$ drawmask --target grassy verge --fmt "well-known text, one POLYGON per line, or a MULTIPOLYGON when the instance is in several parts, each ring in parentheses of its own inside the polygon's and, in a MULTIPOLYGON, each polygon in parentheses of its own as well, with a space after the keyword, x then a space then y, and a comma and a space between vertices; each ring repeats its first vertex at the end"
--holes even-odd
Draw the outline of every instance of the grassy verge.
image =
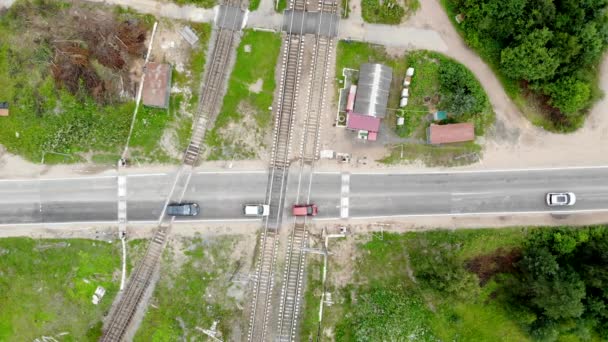
POLYGON ((307 258, 306 285, 306 289, 304 294, 303 311, 300 333, 300 340, 303 341, 316 340, 318 335, 319 319, 319 308, 321 296, 323 290, 322 283, 323 259, 321 255, 307 258))
MULTIPOLYGON (((79 239, 61 240, 36 240, 28 238, 8 238, 0 240, 0 307, 0 341, 19 341, 40 339, 44 336, 52 336, 58 340, 81 341, 97 341, 101 334, 101 320, 110 307, 120 285, 120 268, 121 252, 120 243, 79 239), (99 305, 92 305, 91 300, 97 286, 104 286, 106 293, 99 305)), ((128 248, 130 255, 140 257, 143 245, 141 241, 133 241, 128 248)), ((137 260, 130 257, 129 270, 137 260)))
POLYGON ((481 147, 473 142, 467 142, 463 143, 456 143, 443 146, 437 146, 422 144, 415 144, 407 143, 394 145, 390 147, 388 156, 379 161, 387 164, 396 164, 404 161, 413 162, 417 160, 421 161, 426 165, 431 167, 442 166, 448 167, 466 165, 476 162, 481 158, 481 147))
POLYGON ((274 73, 281 44, 280 36, 273 33, 258 31, 246 30, 238 49, 236 62, 230 78, 227 92, 225 96, 222 108, 215 122, 214 126, 207 134, 205 140, 209 153, 207 157, 209 160, 238 159, 254 158, 258 155, 259 149, 264 147, 263 138, 271 122, 272 114, 269 108, 272 104, 275 85, 274 73))
POLYGON ((214 322, 217 321, 217 331, 221 332, 221 340, 231 340, 231 333, 235 323, 241 317, 241 311, 237 306, 237 301, 233 296, 235 291, 230 280, 230 274, 239 269, 239 261, 230 260, 238 239, 234 237, 224 237, 212 240, 204 240, 200 238, 182 239, 179 244, 174 244, 168 249, 163 257, 161 277, 157 285, 151 301, 152 306, 148 310, 134 341, 155 341, 198 340, 207 338, 199 329, 210 329, 214 322))
MULTIPOLYGON (((322 328, 324 335, 321 340, 349 341, 354 340, 407 340, 426 341, 446 340, 481 341, 512 340, 523 341, 530 340, 518 325, 521 318, 504 307, 504 303, 492 298, 492 285, 488 284, 484 288, 470 289, 471 296, 463 298, 441 292, 427 286, 420 275, 422 266, 434 262, 432 254, 439 249, 453 249, 456 262, 462 264, 468 259, 477 255, 491 252, 500 247, 507 249, 520 246, 526 234, 526 229, 502 229, 498 230, 481 230, 437 231, 422 233, 388 234, 364 237, 356 246, 356 258, 347 269, 344 260, 336 261, 333 256, 329 271, 346 272, 353 276, 339 284, 333 283, 334 304, 326 308, 322 328)), ((331 276, 327 279, 339 279, 331 276)))
POLYGON ((179 5, 194 5, 198 7, 206 8, 210 8, 214 7, 217 3, 217 1, 215 0, 171 0, 175 3, 179 5))
POLYGON ((249 3, 249 8, 248 6, 249 11, 254 11, 258 9, 261 2, 261 0, 250 0, 249 3))
POLYGON ((418 0, 406 0, 404 8, 401 1, 397 1, 361 0, 361 6, 362 16, 363 20, 369 23, 390 24, 395 25, 401 23, 404 17, 408 16, 416 11, 420 6, 418 0))
POLYGON ((287 8, 287 4, 288 4, 287 0, 275 0, 273 1, 278 1, 278 4, 275 4, 275 11, 278 13, 283 13, 283 11, 287 8))
POLYGON ((346 19, 349 17, 351 9, 350 6, 350 0, 341 0, 341 18, 346 19))

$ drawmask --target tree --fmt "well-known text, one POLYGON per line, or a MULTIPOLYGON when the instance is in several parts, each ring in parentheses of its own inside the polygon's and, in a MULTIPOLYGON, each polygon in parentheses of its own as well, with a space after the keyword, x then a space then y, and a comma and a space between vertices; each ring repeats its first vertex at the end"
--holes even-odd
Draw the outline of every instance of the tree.
POLYGON ((521 40, 518 45, 504 49, 501 53, 501 67, 508 76, 515 79, 523 79, 529 81, 547 79, 551 78, 555 73, 559 65, 559 61, 556 57, 556 52, 546 46, 553 36, 552 32, 545 28, 541 30, 536 30, 521 40))
POLYGON ((533 296, 531 299, 531 303, 542 311, 545 316, 553 320, 573 318, 577 318, 581 316, 584 310, 584 306, 582 300, 586 297, 585 285, 580 279, 577 273, 570 271, 560 271, 556 277, 541 277, 535 280, 531 285, 533 296))

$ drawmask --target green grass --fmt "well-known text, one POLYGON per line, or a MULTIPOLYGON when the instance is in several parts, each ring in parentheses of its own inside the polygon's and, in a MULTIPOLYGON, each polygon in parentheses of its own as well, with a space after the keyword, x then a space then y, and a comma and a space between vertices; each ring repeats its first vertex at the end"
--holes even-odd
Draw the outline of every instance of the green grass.
POLYGON ((261 0, 250 0, 248 9, 252 12, 258 9, 261 2, 261 0))
POLYGON ((350 6, 350 0, 341 0, 341 17, 342 19, 346 19, 349 17, 351 9, 350 6))
POLYGON ((214 7, 217 3, 217 1, 215 0, 171 0, 175 3, 179 5, 194 5, 198 7, 206 8, 210 8, 214 7))
MULTIPOLYGON (((524 313, 515 311, 499 296, 493 296, 497 285, 492 281, 481 288, 475 283, 478 288, 474 296, 467 299, 459 299, 428 287, 422 279, 416 279, 417 267, 423 258, 429 258, 428 251, 440 248, 456 249, 456 256, 463 266, 465 261, 477 255, 490 253, 499 248, 509 249, 521 246, 530 228, 509 228, 448 231, 443 230, 418 233, 394 234, 385 232, 381 240, 376 236, 364 236, 357 245, 352 278, 346 285, 329 284, 334 298, 334 305, 326 307, 321 331, 333 331, 334 339, 325 335, 321 340, 351 341, 356 340, 407 340, 406 336, 416 336, 416 341, 503 341, 531 341, 521 326, 529 317, 524 313), (408 274, 409 267, 413 277, 408 274)), ((344 260, 336 261, 330 256, 330 274, 337 264, 344 265, 344 260)), ((303 314, 305 322, 311 314, 316 317, 318 313, 305 310, 303 314)))
MULTIPOLYGON (((114 277, 114 272, 120 272, 121 251, 120 243, 79 239, 61 240, 36 240, 28 238, 0 238, 0 337, 1 341, 30 341, 43 336, 52 336, 61 341, 97 341, 101 334, 101 319, 110 307, 119 287, 120 277, 114 277), (106 293, 99 305, 93 305, 90 300, 98 285, 104 286, 106 293), (56 335, 68 331, 68 335, 61 337, 56 335)), ((129 253, 141 254, 141 242, 135 240, 129 247, 129 253)), ((134 263, 138 259, 128 259, 134 263)), ((132 269, 131 262, 128 269, 132 269)))
POLYGON ((287 0, 273 0, 273 3, 275 3, 275 11, 278 13, 283 13, 283 12, 287 7, 287 0), (278 4, 276 4, 276 1, 278 1, 278 4))
POLYGON ((320 256, 307 258, 307 269, 306 274, 307 278, 302 311, 303 311, 300 333, 300 341, 308 341, 310 337, 316 340, 319 324, 319 308, 321 297, 323 290, 322 283, 323 261, 322 256, 320 256))
MULTIPOLYGON (((44 5, 45 11, 39 10, 43 3, 32 3, 21 0, 17 2, 0 20, 0 83, 0 101, 9 101, 11 116, 0 119, 0 142, 10 152, 34 162, 41 162, 43 157, 46 164, 83 162, 86 152, 94 152, 92 162, 108 164, 110 156, 119 155, 126 142, 134 108, 134 101, 121 102, 117 100, 106 105, 100 105, 84 93, 74 95, 56 87, 51 72, 52 48, 45 43, 33 43, 35 33, 28 31, 26 22, 42 15, 58 17, 62 7, 44 5)), ((185 148, 184 136, 188 134, 193 117, 180 114, 179 108, 181 103, 187 101, 186 111, 193 113, 196 107, 205 61, 205 52, 211 29, 209 24, 190 23, 200 39, 198 47, 191 49, 190 64, 185 66, 192 74, 173 72, 174 81, 178 86, 190 88, 193 95, 186 100, 182 94, 172 94, 169 111, 140 106, 130 146, 133 158, 140 162, 176 162, 160 146, 161 137, 166 129, 176 127, 180 150, 185 148)), ((155 20, 153 16, 138 14, 127 8, 115 7, 111 12, 119 20, 138 19, 150 28, 155 20)))
POLYGON ((208 160, 237 159, 251 158, 257 155, 256 149, 263 143, 260 142, 247 142, 237 141, 227 136, 226 132, 230 124, 244 125, 247 130, 251 130, 260 136, 270 126, 272 114, 269 108, 272 104, 275 85, 275 70, 281 43, 280 36, 273 33, 249 30, 246 29, 237 52, 237 59, 229 81, 228 89, 223 101, 223 105, 213 127, 207 134, 205 139, 207 147, 210 151, 208 160), (250 85, 255 84, 260 78, 263 82, 260 93, 254 93, 249 90, 250 85), (245 52, 245 46, 250 46, 251 52, 245 52), (248 108, 248 113, 243 113, 243 107, 248 108), (244 122, 249 122, 246 126, 244 122))
POLYGON ((395 25, 400 23, 405 14, 405 10, 399 2, 391 0, 389 1, 385 1, 381 4, 379 0, 361 0, 361 11, 363 20, 369 23, 391 24, 395 25))
MULTIPOLYGON (((361 0, 361 8, 363 20, 369 23, 374 23, 396 25, 401 23, 404 18, 414 13, 419 9, 420 5, 418 0, 405 0, 405 8, 402 1, 386 0, 388 1, 370 0, 361 0)), ((349 8, 346 11, 346 17, 343 13, 343 18, 348 17, 349 8)))
POLYGON ((187 340, 200 340, 204 335, 194 328, 199 327, 206 329, 210 328, 214 320, 219 321, 218 330, 222 332, 222 340, 230 340, 231 332, 233 328, 232 324, 241 317, 241 311, 237 307, 235 299, 228 295, 228 288, 233 284, 228 280, 229 276, 239 266, 229 259, 238 240, 234 237, 223 237, 215 240, 205 240, 198 238, 182 240, 184 257, 181 267, 176 266, 176 254, 181 252, 169 247, 164 255, 161 267, 161 277, 155 289, 151 302, 154 306, 149 308, 135 337, 134 341, 175 341, 183 338, 187 340))
POLYGON ((465 142, 461 143, 455 143, 442 146, 438 146, 423 144, 415 144, 409 143, 397 144, 389 147, 389 155, 378 161, 388 164, 396 164, 402 162, 412 162, 418 160, 422 161, 426 165, 431 167, 440 166, 457 166, 470 164, 478 161, 481 157, 481 147, 473 142, 465 142))

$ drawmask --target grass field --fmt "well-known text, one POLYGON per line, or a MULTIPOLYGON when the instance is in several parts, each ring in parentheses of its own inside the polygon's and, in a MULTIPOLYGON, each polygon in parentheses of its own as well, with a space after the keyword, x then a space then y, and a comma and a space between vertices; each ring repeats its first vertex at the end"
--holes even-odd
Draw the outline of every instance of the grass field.
MULTIPOLYGON (((35 240, 27 238, 7 238, 0 241, 0 341, 30 341, 43 336, 51 336, 60 341, 97 341, 101 333, 101 319, 108 310, 118 290, 120 283, 121 248, 119 241, 109 242, 78 239, 62 240, 35 240), (106 293, 99 305, 93 305, 90 300, 98 285, 102 286, 106 289, 106 293)), ((129 269, 137 262, 145 245, 142 241, 133 241, 129 246, 129 269)))
MULTIPOLYGON (((66 9, 72 6, 81 6, 87 10, 99 9, 121 21, 137 19, 149 30, 155 18, 149 15, 143 15, 118 7, 102 7, 92 4, 73 4, 65 2, 54 2, 18 0, 0 20, 0 102, 7 101, 10 105, 10 117, 0 118, 0 143, 10 152, 37 163, 69 163, 89 161, 107 164, 122 151, 128 134, 135 102, 117 97, 102 105, 82 90, 75 95, 62 88, 58 88, 52 75, 53 45, 44 38, 37 38, 41 31, 53 31, 51 39, 58 39, 65 35, 70 35, 69 28, 54 24, 66 9), (57 28, 44 30, 44 25, 50 25, 57 28), (42 43, 36 43, 35 39, 42 39, 42 43)), ((161 137, 166 128, 180 125, 189 118, 179 114, 177 108, 172 107, 167 111, 140 106, 131 145, 134 158, 141 162, 170 162, 174 161, 161 148, 161 137)), ((210 26, 206 24, 193 24, 194 29, 199 33, 201 47, 192 50, 192 62, 190 66, 193 76, 191 80, 184 77, 184 82, 192 85, 193 94, 198 92, 204 61, 206 43, 210 33, 210 26)), ((179 104, 180 100, 174 93, 171 98, 171 106, 179 104)), ((102 75, 112 75, 101 66, 95 65, 102 75)), ((182 128, 182 135, 188 130, 182 128)))
POLYGON ((217 4, 217 0, 171 0, 175 3, 179 5, 194 5, 198 7, 207 8, 212 8, 217 4))
MULTIPOLYGON (((521 246, 528 230, 527 227, 485 230, 432 231, 418 233, 371 235, 349 238, 357 241, 339 240, 330 244, 330 250, 345 250, 345 246, 352 245, 356 256, 355 260, 343 255, 330 256, 327 287, 333 298, 333 304, 325 307, 320 340, 316 335, 316 330, 305 329, 305 338, 312 337, 312 341, 368 341, 372 340, 459 341, 527 341, 532 340, 521 327, 529 318, 526 314, 508 306, 500 296, 495 296, 496 283, 491 281, 482 287, 475 282, 459 290, 463 295, 451 295, 428 286, 420 274, 424 265, 439 263, 435 250, 447 250, 452 252, 459 267, 464 268, 465 261, 479 255, 491 253, 500 247, 507 250, 521 246)), ((321 291, 319 282, 311 281, 307 291, 305 309, 311 302, 318 303, 321 291)), ((304 322, 317 319, 319 310, 303 310, 304 322)), ((312 262, 308 277, 315 277, 321 267, 319 263, 312 262)))
POLYGON ((412 14, 420 7, 419 0, 391 1, 367 0, 361 0, 361 7, 363 20, 369 23, 389 24, 396 25, 402 22, 403 18, 412 14))
POLYGON ((272 113, 269 108, 272 104, 275 85, 275 69, 280 48, 281 40, 279 35, 267 32, 248 30, 246 29, 237 52, 237 59, 229 81, 228 89, 224 99, 222 108, 213 127, 207 134, 205 140, 209 153, 206 159, 213 160, 238 159, 248 159, 258 157, 258 148, 265 148, 263 139, 271 123, 272 113), (250 89, 258 82, 262 82, 260 89, 254 90, 250 89), (246 52, 245 47, 251 51, 246 52))
POLYGON ((237 306, 237 300, 231 296, 233 289, 231 289, 230 274, 239 270, 239 262, 230 259, 238 241, 238 237, 223 237, 207 241, 200 238, 182 239, 178 245, 173 244, 165 253, 161 267, 161 277, 153 295, 150 306, 134 340, 139 341, 147 341, 206 340, 206 336, 198 329, 210 329, 214 321, 218 321, 217 330, 221 332, 221 340, 229 341, 236 321, 241 319, 241 311, 237 306))

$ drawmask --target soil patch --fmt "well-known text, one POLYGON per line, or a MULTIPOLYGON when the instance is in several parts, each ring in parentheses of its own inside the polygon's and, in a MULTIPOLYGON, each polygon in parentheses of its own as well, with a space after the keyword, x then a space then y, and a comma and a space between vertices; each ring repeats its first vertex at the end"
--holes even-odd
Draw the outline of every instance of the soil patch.
POLYGON ((480 286, 484 286, 494 275, 501 273, 511 273, 515 271, 515 267, 514 264, 522 258, 521 249, 513 249, 508 251, 500 248, 490 254, 480 255, 467 261, 465 265, 468 270, 478 275, 480 286))

